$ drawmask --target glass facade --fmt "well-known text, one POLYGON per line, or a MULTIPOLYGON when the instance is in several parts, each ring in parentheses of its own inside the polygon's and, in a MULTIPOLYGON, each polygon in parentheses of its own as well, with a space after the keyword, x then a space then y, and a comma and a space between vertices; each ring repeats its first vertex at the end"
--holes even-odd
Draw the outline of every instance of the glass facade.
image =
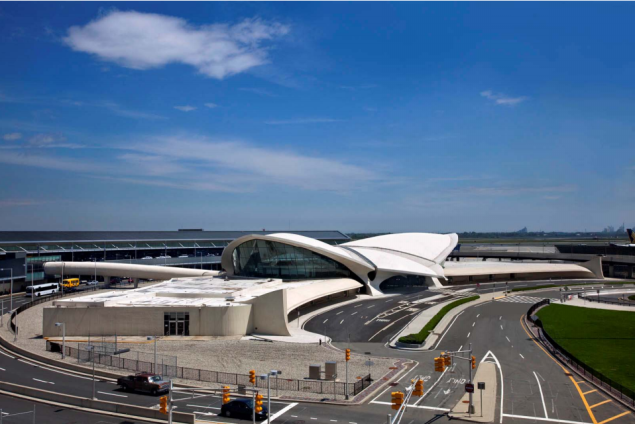
POLYGON ((309 250, 277 242, 262 240, 251 240, 236 247, 233 253, 234 272, 236 276, 271 278, 292 279, 357 278, 348 268, 334 260, 309 250))
POLYGON ((391 289, 398 289, 406 287, 423 287, 427 286, 425 276, 411 275, 397 275, 399 276, 394 276, 387 279, 381 283, 379 288, 383 291, 391 289))

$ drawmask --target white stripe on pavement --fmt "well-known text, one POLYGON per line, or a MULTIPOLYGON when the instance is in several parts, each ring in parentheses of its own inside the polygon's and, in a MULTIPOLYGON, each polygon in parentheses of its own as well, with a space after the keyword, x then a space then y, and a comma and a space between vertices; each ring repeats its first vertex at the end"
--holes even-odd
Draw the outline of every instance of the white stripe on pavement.
POLYGON ((98 391, 97 393, 103 394, 106 395, 121 397, 123 397, 127 398, 129 396, 125 395, 117 394, 106 392, 98 391))
POLYGON ((291 409, 298 405, 298 403, 291 403, 284 408, 273 415, 271 415, 269 421, 271 422, 285 413, 291 409))

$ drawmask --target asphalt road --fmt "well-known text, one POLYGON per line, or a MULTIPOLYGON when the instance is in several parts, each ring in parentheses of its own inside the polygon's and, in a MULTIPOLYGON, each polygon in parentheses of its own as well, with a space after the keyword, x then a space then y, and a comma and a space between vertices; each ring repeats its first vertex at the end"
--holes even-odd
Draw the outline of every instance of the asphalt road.
MULTIPOLYGON (((458 316, 433 350, 424 352, 389 349, 384 343, 411 320, 415 314, 436 302, 452 297, 452 292, 472 288, 472 292, 454 293, 455 298, 476 292, 485 293, 493 290, 482 283, 478 289, 475 285, 455 287, 443 291, 421 290, 347 304, 315 317, 305 325, 305 329, 312 328, 321 334, 326 323, 327 336, 334 338, 336 347, 350 346, 355 352, 370 351, 374 355, 408 358, 417 361, 416 365, 396 379, 394 388, 389 387, 370 396, 367 403, 359 406, 341 406, 316 403, 272 402, 272 422, 286 424, 324 423, 365 424, 385 422, 387 414, 393 412, 390 408, 390 391, 404 389, 416 375, 425 380, 425 397, 412 400, 402 422, 408 424, 448 420, 446 413, 462 396, 469 374, 468 362, 457 361, 443 374, 434 372, 433 359, 439 351, 467 349, 471 343, 478 362, 482 360, 496 362, 504 385, 499 389, 495 423, 506 422, 542 421, 566 424, 635 424, 635 416, 590 387, 565 375, 564 370, 532 340, 520 321, 530 305, 544 298, 560 299, 559 290, 524 293, 470 307, 458 316), (346 342, 350 331, 351 343, 346 342)), ((17 358, 8 352, 0 351, 0 380, 57 392, 87 397, 91 396, 93 383, 90 377, 52 369, 17 358)), ((178 411, 196 413, 199 420, 234 424, 237 420, 217 416, 221 405, 220 396, 198 397, 179 393, 174 395, 178 411)), ((37 404, 36 410, 48 411, 44 418, 36 420, 43 423, 118 423, 118 419, 37 404)), ((99 399, 158 408, 158 397, 142 394, 122 392, 113 382, 96 381, 96 394, 99 399)), ((24 412, 32 408, 33 403, 0 396, 0 406, 12 413, 24 412)), ((537 285, 545 282, 520 282, 509 286, 537 285)), ((3 422, 28 422, 23 415, 3 422)))
POLYGON ((463 295, 452 293, 446 294, 424 288, 419 288, 403 293, 396 293, 388 297, 383 297, 376 299, 368 299, 346 304, 315 316, 305 323, 304 329, 315 333, 325 335, 334 342, 345 342, 350 338, 350 342, 364 342, 385 343, 411 320, 422 311, 453 297, 463 297, 463 295))

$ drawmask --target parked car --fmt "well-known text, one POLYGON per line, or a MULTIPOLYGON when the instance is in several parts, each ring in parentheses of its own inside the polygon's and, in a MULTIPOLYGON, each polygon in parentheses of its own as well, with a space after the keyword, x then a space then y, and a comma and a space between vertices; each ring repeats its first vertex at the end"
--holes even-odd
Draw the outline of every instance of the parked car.
POLYGON ((186 255, 180 255, 179 258, 187 258, 190 256, 186 255))
MULTIPOLYGON (((220 415, 222 416, 240 418, 251 420, 253 412, 253 403, 252 399, 236 399, 222 405, 220 415)), ((267 419, 268 413, 267 407, 263 405, 261 412, 256 413, 255 417, 258 422, 267 419)))
POLYGON ((170 384, 168 381, 164 381, 160 375, 148 373, 140 373, 118 378, 117 383, 123 390, 145 392, 155 395, 169 391, 170 384))
POLYGON ((150 259, 154 259, 154 258, 150 256, 146 256, 141 259, 145 260, 150 259))
POLYGON ((98 285, 99 283, 98 281, 94 280, 86 282, 87 285, 98 285))

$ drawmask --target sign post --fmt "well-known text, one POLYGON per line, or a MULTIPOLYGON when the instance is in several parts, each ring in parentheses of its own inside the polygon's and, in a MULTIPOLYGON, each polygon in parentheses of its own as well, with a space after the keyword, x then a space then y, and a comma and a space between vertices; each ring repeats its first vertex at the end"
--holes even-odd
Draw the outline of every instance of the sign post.
POLYGON ((481 418, 483 415, 483 391, 485 388, 485 382, 478 382, 478 389, 480 390, 481 408, 481 418))

